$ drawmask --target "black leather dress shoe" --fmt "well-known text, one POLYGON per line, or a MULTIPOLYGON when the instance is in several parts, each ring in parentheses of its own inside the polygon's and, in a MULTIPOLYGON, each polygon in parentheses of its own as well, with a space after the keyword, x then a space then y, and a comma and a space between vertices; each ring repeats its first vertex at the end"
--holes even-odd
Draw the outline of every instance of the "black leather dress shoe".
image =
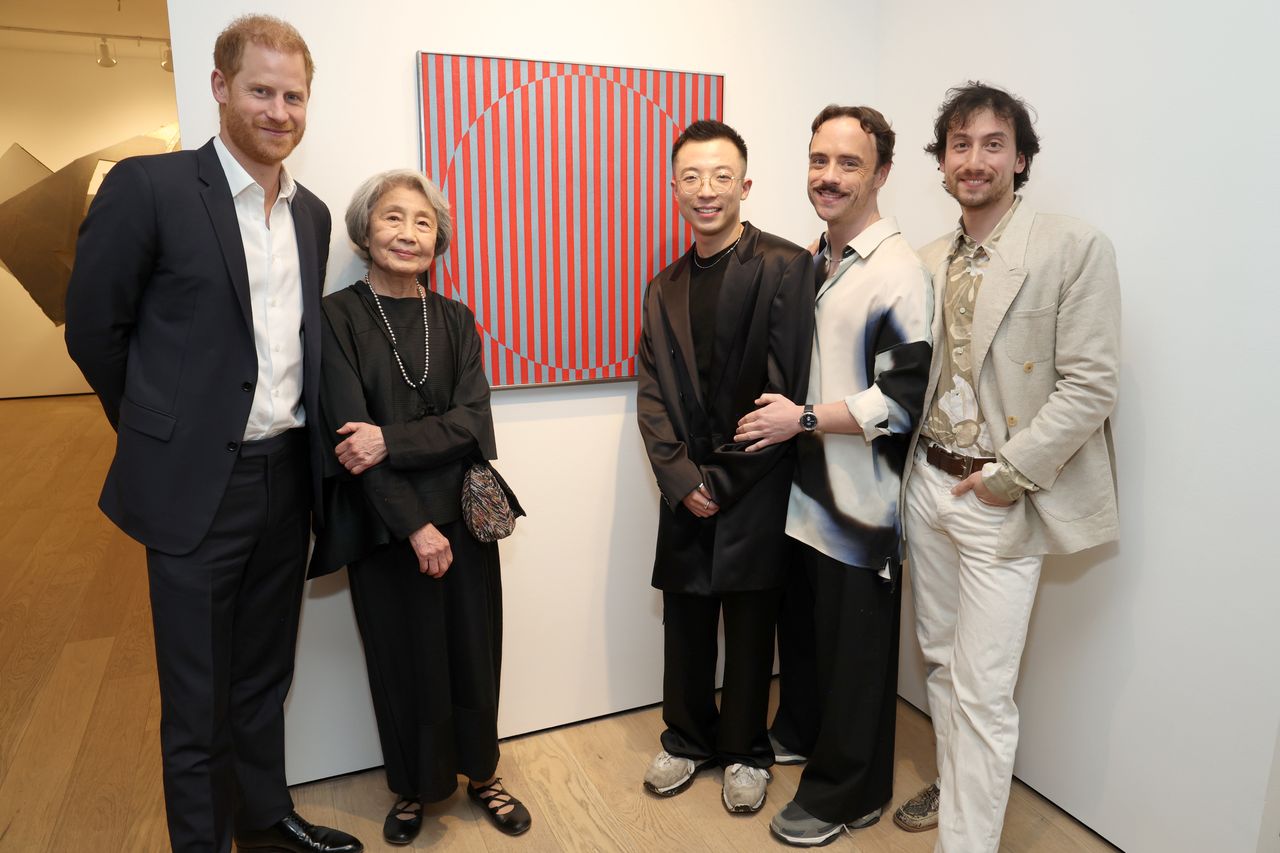
POLYGON ((236 834, 236 846, 242 850, 261 850, 279 853, 362 853, 364 846, 358 839, 340 830, 311 824, 295 812, 291 812, 288 816, 266 829, 240 832, 236 834))
POLYGON ((508 835, 520 835, 531 827, 531 815, 525 806, 503 788, 500 778, 496 778, 490 784, 478 789, 470 784, 466 784, 468 796, 480 805, 496 828, 508 835), (500 813, 508 806, 512 807, 504 813, 500 813))
POLYGON ((383 833, 387 843, 398 846, 410 844, 418 835, 422 825, 422 801, 415 798, 402 798, 394 804, 384 820, 383 833))

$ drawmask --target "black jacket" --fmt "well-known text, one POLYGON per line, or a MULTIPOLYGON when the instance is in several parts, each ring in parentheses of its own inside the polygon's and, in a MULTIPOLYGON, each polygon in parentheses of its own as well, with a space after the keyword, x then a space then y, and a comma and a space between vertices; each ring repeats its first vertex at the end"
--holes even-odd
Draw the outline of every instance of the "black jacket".
POLYGON ((744 223, 742 238, 728 256, 719 296, 709 392, 705 397, 698 378, 688 304, 692 250, 656 276, 645 293, 638 359, 638 423, 662 496, 652 585, 666 591, 698 593, 768 589, 780 586, 785 573, 785 522, 793 469, 793 450, 790 442, 749 453, 733 441, 738 419, 755 408, 754 399, 767 390, 801 401, 806 394, 812 341, 814 292, 813 259, 803 248, 744 223), (702 482, 722 509, 706 522, 690 514, 680 501, 702 482), (709 566, 698 540, 707 525, 715 525, 713 557, 709 566))
MULTIPOLYGON (((323 302, 325 367, 322 384, 323 431, 328 436, 324 486, 327 524, 318 534, 309 569, 309 577, 321 576, 368 555, 376 547, 404 539, 429 522, 439 526, 461 518, 460 495, 464 471, 472 462, 497 458, 489 386, 484 370, 474 314, 466 305, 428 290, 427 307, 431 350, 430 371, 420 394, 403 382, 380 317, 363 282, 326 296, 323 302), (354 477, 337 462, 332 448, 345 438, 335 431, 349 421, 381 426, 389 458, 354 477)), ((422 369, 419 330, 408 334, 398 333, 399 349, 412 376, 422 369)), ((511 491, 507 491, 514 511, 524 514, 511 491)))

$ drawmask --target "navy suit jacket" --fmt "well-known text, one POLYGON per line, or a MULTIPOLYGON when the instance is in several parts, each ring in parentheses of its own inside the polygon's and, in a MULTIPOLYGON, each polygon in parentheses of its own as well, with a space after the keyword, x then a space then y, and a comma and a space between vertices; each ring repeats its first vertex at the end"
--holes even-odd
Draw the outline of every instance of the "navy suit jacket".
MULTIPOLYGON (((204 539, 224 493, 251 408, 257 373, 248 276, 239 227, 226 177, 211 140, 200 149, 122 160, 107 174, 81 227, 67 298, 67 348, 100 400, 117 436, 116 452, 100 497, 100 507, 121 529, 150 548, 175 555, 190 552, 204 539)), ((331 231, 330 212, 318 198, 300 185, 290 205, 296 231, 303 297, 304 405, 309 425, 319 420, 320 306, 331 231)), ((318 494, 320 438, 312 431, 314 493, 318 494)))

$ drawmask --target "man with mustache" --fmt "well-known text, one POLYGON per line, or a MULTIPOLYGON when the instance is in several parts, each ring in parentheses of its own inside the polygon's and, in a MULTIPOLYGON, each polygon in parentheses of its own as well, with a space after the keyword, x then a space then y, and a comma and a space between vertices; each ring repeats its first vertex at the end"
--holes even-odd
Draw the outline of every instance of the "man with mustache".
POLYGON ((897 809, 894 822, 913 832, 938 826, 938 852, 979 853, 998 850, 1018 736, 1018 712, 1013 695, 1044 554, 1076 552, 1118 537, 1114 458, 1108 421, 1118 394, 1120 290, 1113 250, 1106 237, 1082 221, 1037 213, 1018 195, 1040 146, 1026 104, 1001 89, 973 83, 950 91, 937 116, 928 152, 936 158, 947 191, 961 206, 960 225, 922 250, 935 281, 934 348, 926 406, 905 491, 905 514, 918 633, 927 666, 928 702, 935 731, 939 779, 897 809))
POLYGON ((779 634, 784 646, 783 673, 791 683, 808 683, 808 703, 785 706, 773 728, 781 746, 810 756, 793 801, 772 818, 771 831, 783 841, 798 846, 821 845, 843 832, 875 824, 892 793, 901 572, 899 494, 909 440, 922 411, 929 358, 930 275, 900 233, 895 220, 880 217, 877 197, 891 170, 895 135, 885 117, 873 108, 830 105, 814 119, 809 153, 808 194, 816 212, 827 224, 815 257, 816 323, 805 406, 775 393, 760 396, 757 409, 740 420, 735 440, 751 442, 750 452, 795 437, 798 457, 785 530, 797 544, 799 560, 787 587, 788 605, 779 634), (786 653, 787 639, 802 635, 808 625, 807 652, 786 653))
POLYGON ((297 815, 285 783, 283 703, 290 684, 321 441, 305 427, 318 416, 320 301, 330 238, 329 210, 282 166, 303 135, 314 64, 306 44, 293 26, 274 18, 250 15, 233 22, 216 40, 211 85, 220 116, 220 134, 200 149, 121 161, 108 173, 82 225, 68 293, 66 338, 69 351, 98 396, 118 439, 99 504, 107 516, 146 548, 162 714, 161 740, 166 808, 172 849, 178 853, 227 853, 234 838, 239 849, 357 853, 361 842, 337 830, 312 825, 297 815))

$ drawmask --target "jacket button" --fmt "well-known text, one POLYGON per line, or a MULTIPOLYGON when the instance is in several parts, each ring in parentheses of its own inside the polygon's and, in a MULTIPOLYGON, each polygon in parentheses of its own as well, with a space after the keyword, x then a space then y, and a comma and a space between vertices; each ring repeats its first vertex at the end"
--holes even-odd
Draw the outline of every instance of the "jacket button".
POLYGON ((226 450, 229 452, 235 452, 238 448, 238 442, 234 441, 229 441, 226 446, 226 450))
POLYGON ((1016 427, 1018 423, 1018 418, 1015 416, 1009 416, 1007 419, 1007 425, 1010 427, 1016 427))
POLYGON ((1033 362, 1026 362, 1023 367, 1025 373, 1032 373, 1034 368, 1033 362))
POLYGON ((249 392, 253 390, 253 383, 246 381, 241 384, 241 390, 245 392, 249 392))

